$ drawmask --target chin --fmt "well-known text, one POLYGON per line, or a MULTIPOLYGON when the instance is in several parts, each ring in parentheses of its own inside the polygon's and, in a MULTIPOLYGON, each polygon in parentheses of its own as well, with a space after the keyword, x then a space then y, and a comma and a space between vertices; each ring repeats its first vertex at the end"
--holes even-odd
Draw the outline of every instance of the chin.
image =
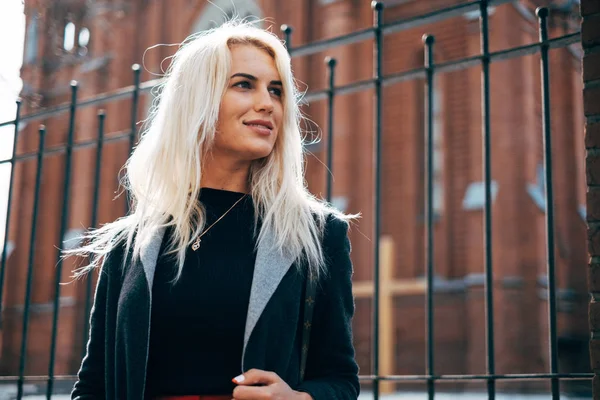
POLYGON ((249 148, 247 152, 248 158, 252 160, 262 159, 263 158, 267 157, 272 153, 274 146, 264 144, 261 146, 253 146, 253 148, 249 148))
POLYGON ((251 155, 251 160, 257 160, 267 158, 272 152, 272 148, 271 150, 259 152, 256 152, 251 155))

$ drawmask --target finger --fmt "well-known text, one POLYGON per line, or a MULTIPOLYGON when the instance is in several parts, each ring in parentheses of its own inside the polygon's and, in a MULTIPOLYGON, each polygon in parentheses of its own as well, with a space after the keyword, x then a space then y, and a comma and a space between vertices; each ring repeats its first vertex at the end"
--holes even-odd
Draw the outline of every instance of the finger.
POLYGON ((232 379, 233 382, 239 385, 251 385, 262 384, 269 385, 275 383, 282 382, 281 378, 274 372, 266 371, 258 369, 252 369, 232 379))
POLYGON ((261 387, 253 386, 244 386, 240 385, 234 389, 233 394, 234 400, 261 400, 270 398, 271 390, 265 386, 261 387))

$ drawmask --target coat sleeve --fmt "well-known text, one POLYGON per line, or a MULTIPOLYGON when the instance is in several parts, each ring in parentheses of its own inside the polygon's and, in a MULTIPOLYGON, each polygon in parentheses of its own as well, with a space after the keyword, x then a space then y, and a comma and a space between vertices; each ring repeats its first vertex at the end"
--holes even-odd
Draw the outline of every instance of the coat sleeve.
POLYGON ((352 280, 353 269, 350 257, 351 248, 347 232, 349 224, 338 219, 332 219, 327 222, 323 248, 327 263, 327 270, 320 283, 315 304, 305 376, 305 380, 295 389, 311 395, 314 400, 354 400, 358 398, 360 387, 358 376, 358 366, 355 360, 355 352, 352 339, 352 320, 355 308, 352 290, 352 280))
POLYGON ((97 282, 94 300, 91 312, 89 336, 86 349, 86 354, 83 359, 71 395, 71 399, 82 400, 101 399, 105 399, 105 337, 107 296, 109 280, 109 274, 111 259, 110 255, 103 263, 97 282))

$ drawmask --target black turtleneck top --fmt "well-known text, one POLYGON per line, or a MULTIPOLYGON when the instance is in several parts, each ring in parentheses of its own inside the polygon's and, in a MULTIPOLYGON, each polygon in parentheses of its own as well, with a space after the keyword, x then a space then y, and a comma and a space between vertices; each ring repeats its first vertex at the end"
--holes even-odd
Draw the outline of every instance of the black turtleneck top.
MULTIPOLYGON (((254 212, 252 199, 248 195, 202 237, 199 250, 195 251, 189 245, 181 277, 175 284, 171 283, 177 271, 175 255, 166 255, 166 247, 173 231, 167 228, 159 256, 153 286, 149 356, 147 370, 147 398, 163 395, 230 395, 234 387, 231 379, 240 374, 244 331, 255 261, 254 212)), ((242 193, 207 188, 202 188, 199 200, 206 206, 207 228, 242 197, 242 193)))

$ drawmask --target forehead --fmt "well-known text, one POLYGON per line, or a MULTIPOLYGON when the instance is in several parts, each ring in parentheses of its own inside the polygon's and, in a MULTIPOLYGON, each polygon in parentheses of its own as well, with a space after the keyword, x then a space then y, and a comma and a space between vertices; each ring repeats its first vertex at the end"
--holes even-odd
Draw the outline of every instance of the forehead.
POLYGON ((252 45, 239 44, 231 46, 230 50, 232 63, 231 64, 231 73, 233 74, 242 72, 253 75, 259 79, 272 80, 281 80, 274 59, 264 50, 252 45))

